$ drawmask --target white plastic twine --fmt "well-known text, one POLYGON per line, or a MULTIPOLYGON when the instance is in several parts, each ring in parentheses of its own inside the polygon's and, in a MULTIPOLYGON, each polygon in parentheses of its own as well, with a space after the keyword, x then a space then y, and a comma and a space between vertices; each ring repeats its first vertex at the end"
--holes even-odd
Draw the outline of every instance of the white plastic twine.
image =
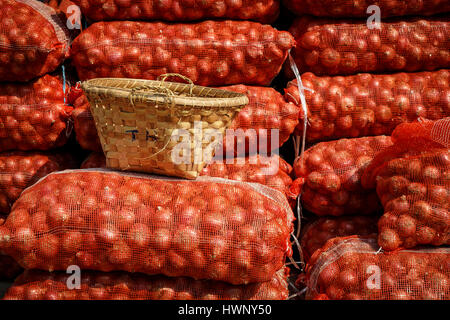
MULTIPOLYGON (((303 119, 303 128, 301 144, 301 150, 300 145, 299 137, 297 135, 294 139, 295 157, 297 158, 303 156, 305 149, 307 128, 308 122, 308 109, 304 92, 306 90, 314 92, 311 88, 305 88, 302 82, 301 77, 296 64, 289 50, 289 59, 291 70, 292 70, 297 81, 297 85, 300 99, 300 101, 304 116, 303 119)), ((296 238, 300 237, 300 233, 302 213, 300 202, 301 193, 298 195, 297 202, 297 213, 298 225, 296 233, 296 238)))
POLYGON ((297 85, 302 109, 304 114, 303 125, 302 141, 301 148, 301 152, 299 155, 298 151, 299 147, 298 146, 298 139, 294 144, 296 151, 296 157, 303 155, 305 147, 306 140, 306 136, 308 121, 308 109, 305 96, 303 91, 306 90, 313 92, 313 90, 309 88, 304 87, 302 82, 301 77, 296 64, 289 50, 289 60, 291 69, 293 72, 297 81, 297 85))

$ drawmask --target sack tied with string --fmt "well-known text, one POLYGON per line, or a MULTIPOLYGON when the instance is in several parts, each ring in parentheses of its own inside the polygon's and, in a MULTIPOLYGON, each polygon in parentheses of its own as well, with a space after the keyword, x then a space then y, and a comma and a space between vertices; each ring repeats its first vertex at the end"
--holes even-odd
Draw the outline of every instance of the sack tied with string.
POLYGON ((100 1, 96 0, 74 0, 75 3, 80 6, 82 13, 90 19, 94 21, 115 20, 160 20, 180 22, 181 21, 195 21, 209 19, 253 20, 269 24, 274 22, 278 16, 280 3, 279 0, 266 0, 224 1, 208 0, 210 1, 191 1, 179 0, 167 1, 145 0, 104 0, 100 1))
POLYGON ((74 158, 71 154, 60 152, 50 154, 39 152, 26 152, 14 151, 10 152, 0 153, 0 213, 5 215, 9 213, 14 203, 19 197, 22 191, 35 183, 41 178, 54 171, 59 171, 72 168, 76 168, 77 164, 74 158))
POLYGON ((297 179, 295 185, 300 187, 300 198, 303 208, 319 216, 368 215, 383 210, 374 188, 365 189, 361 184, 361 177, 365 169, 378 152, 393 144, 389 136, 376 136, 350 139, 344 139, 319 143, 306 150, 303 155, 295 160, 294 169, 297 179))
MULTIPOLYGON (((239 85, 234 85, 218 88, 224 90, 237 92, 245 94, 249 100, 249 104, 244 107, 231 122, 229 134, 225 134, 222 152, 224 154, 243 156, 247 154, 262 153, 269 153, 280 146, 281 147, 289 138, 298 124, 298 119, 299 109, 293 102, 286 102, 281 94, 272 88, 266 87, 239 85)), ((101 145, 87 99, 83 93, 79 91, 79 95, 73 102, 74 110, 72 114, 74 125, 74 129, 78 143, 85 149, 95 151, 101 151, 101 145)))
POLYGON ((369 188, 376 187, 377 193, 384 208, 384 214, 378 223, 379 234, 378 239, 379 245, 386 250, 395 250, 399 248, 410 248, 420 245, 429 245, 440 246, 450 243, 450 117, 436 121, 423 120, 415 123, 399 125, 392 134, 393 146, 387 148, 378 154, 364 171, 361 181, 363 186, 369 188))
POLYGON ((308 286, 307 299, 326 300, 450 300, 450 248, 446 247, 438 248, 423 248, 411 250, 402 250, 392 253, 380 252, 375 238, 370 238, 347 237, 330 239, 323 248, 315 252, 307 266, 307 280, 308 286))
POLYGON ((289 293, 286 278, 288 271, 285 267, 275 274, 272 279, 266 282, 235 286, 223 282, 206 280, 194 280, 190 278, 182 277, 173 278, 162 276, 150 276, 142 274, 121 272, 108 272, 82 271, 81 276, 81 287, 77 289, 68 289, 67 282, 69 275, 64 272, 49 273, 45 271, 35 270, 26 270, 5 293, 3 300, 287 300, 289 293))
MULTIPOLYGON (((304 87, 311 90, 303 90, 308 108, 308 122, 306 139, 310 142, 333 140, 345 138, 380 135, 390 135, 398 124, 408 122, 413 122, 419 117, 435 120, 450 116, 450 91, 449 87, 450 73, 448 68, 431 72, 401 73, 378 75, 365 73, 351 76, 318 77, 309 72, 302 75, 302 82, 304 87)), ((296 80, 290 82, 285 90, 285 99, 300 106, 301 104, 296 80)), ((304 111, 300 110, 300 120, 294 134, 301 136, 304 129, 304 111)))
POLYGON ((159 22, 138 22, 124 21, 95 23, 82 32, 74 41, 71 47, 71 57, 81 80, 104 77, 144 79, 153 80, 165 73, 178 73, 190 78, 195 84, 206 86, 221 86, 241 83, 267 86, 279 72, 288 52, 295 44, 293 37, 287 31, 279 31, 268 25, 245 21, 227 21, 207 21, 190 24, 167 24, 159 22))
POLYGON ((374 5, 379 6, 381 17, 390 17, 414 15, 421 16, 428 16, 440 13, 450 12, 450 2, 446 0, 420 0, 420 1, 374 0, 283 0, 284 5, 295 14, 300 16, 307 15, 311 15, 320 17, 343 18, 368 18, 373 12, 367 13, 369 6, 374 5))
POLYGON ((68 266, 75 264, 81 268, 108 272, 117 270, 150 274, 161 274, 172 277, 185 276, 197 279, 219 280, 234 284, 269 281, 277 271, 283 267, 287 256, 291 256, 292 250, 289 238, 292 231, 294 217, 285 197, 281 192, 261 185, 209 177, 193 180, 177 180, 94 169, 94 171, 76 170, 50 174, 23 192, 6 221, 0 228, 0 250, 11 256, 26 269, 66 270, 68 266))
POLYGON ((313 220, 305 225, 302 230, 301 242, 301 248, 303 253, 303 257, 306 263, 311 258, 315 251, 322 248, 328 240, 339 237, 346 237, 354 235, 365 237, 368 236, 375 236, 377 233, 377 225, 378 217, 366 216, 345 216, 341 217, 323 217, 313 220))
POLYGON ((55 70, 64 60, 67 53, 70 40, 68 29, 57 14, 54 9, 36 0, 0 0, 0 81, 27 81, 55 70))
MULTIPOLYGON (((199 176, 205 176, 216 177, 238 181, 251 182, 259 183, 275 189, 283 193, 285 193, 292 208, 295 207, 298 194, 293 193, 291 189, 292 180, 291 176, 292 168, 285 160, 278 156, 265 157, 260 155, 256 155, 243 158, 225 159, 222 160, 215 159, 203 169, 199 176)), ((106 160, 103 153, 94 153, 89 155, 81 165, 81 169, 100 168, 106 168, 106 160)))
MULTIPOLYGON (((379 22, 379 28, 367 28, 367 20, 339 20, 315 19, 307 17, 303 17, 295 20, 289 31, 294 37, 297 44, 292 53, 300 72, 312 72, 317 75, 349 75, 364 72, 376 73, 405 71, 409 72, 418 71, 429 71, 450 67, 450 24, 448 18, 430 18, 426 19, 416 18, 400 19, 379 22)), ((289 78, 294 78, 290 68, 287 64, 284 69, 289 78)))
POLYGON ((0 152, 11 150, 46 150, 62 146, 66 143, 71 132, 72 126, 69 120, 73 108, 64 103, 64 97, 65 95, 62 82, 59 78, 50 75, 46 75, 41 78, 25 84, 17 83, 0 83, 0 152))

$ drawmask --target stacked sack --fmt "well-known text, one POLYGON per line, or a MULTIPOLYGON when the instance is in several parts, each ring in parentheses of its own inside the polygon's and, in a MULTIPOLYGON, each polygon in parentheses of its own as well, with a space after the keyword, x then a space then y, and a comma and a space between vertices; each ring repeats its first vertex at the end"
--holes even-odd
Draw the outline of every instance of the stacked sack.
POLYGON ((77 141, 85 149, 97 152, 83 163, 82 167, 92 169, 70 170, 48 175, 23 192, 6 221, 0 228, 0 248, 19 262, 27 270, 7 292, 5 299, 253 299, 288 299, 286 258, 292 255, 290 236, 293 230, 294 217, 290 204, 297 196, 292 194, 291 166, 275 154, 280 146, 286 142, 298 123, 298 107, 268 86, 280 70, 295 41, 290 34, 262 24, 273 22, 278 15, 279 1, 256 0, 251 2, 194 2, 190 8, 186 2, 174 1, 170 6, 160 1, 87 1, 76 1, 85 16, 94 22, 75 39, 70 50, 71 61, 81 80, 103 77, 131 78, 155 80, 164 73, 176 73, 187 77, 199 85, 219 87, 247 95, 250 102, 235 118, 230 128, 239 132, 223 142, 225 154, 231 154, 231 159, 224 159, 222 154, 205 168, 200 177, 194 181, 104 170, 105 160, 87 99, 79 87, 73 87, 68 98, 74 109, 72 116, 77 141), (65 269, 74 264, 81 268, 82 286, 76 290, 67 290, 65 269), (148 22, 144 20, 163 20, 177 23, 148 22), (217 18, 233 20, 200 20, 217 18))
MULTIPOLYGON (((301 190, 300 199, 303 209, 323 217, 324 221, 313 222, 303 231, 301 243, 307 263, 306 274, 298 279, 308 287, 308 298, 331 299, 444 299, 448 297, 447 287, 438 285, 422 273, 404 278, 404 274, 438 267, 437 282, 448 279, 450 271, 445 266, 441 269, 434 261, 445 261, 449 259, 448 250, 440 250, 436 257, 426 249, 379 255, 373 231, 378 231, 378 244, 386 251, 404 248, 415 248, 420 245, 441 245, 448 242, 448 208, 441 203, 448 203, 449 188, 441 178, 448 168, 448 164, 422 159, 411 159, 429 152, 430 134, 424 133, 410 153, 401 148, 415 130, 429 120, 438 127, 446 127, 438 121, 450 116, 450 45, 449 41, 450 27, 448 19, 434 15, 450 11, 448 1, 422 2, 418 3, 383 1, 360 1, 346 0, 332 1, 284 0, 285 5, 299 16, 289 30, 298 43, 292 53, 301 76, 289 83, 285 91, 285 99, 301 106, 299 122, 294 134, 301 136, 305 133, 307 145, 313 145, 295 160, 294 169, 297 179, 294 185, 301 190), (372 263, 382 270, 381 287, 376 293, 363 284, 374 273, 365 269, 366 263, 372 263), (383 18, 379 23, 371 24, 367 12, 368 7, 377 4, 383 18), (386 164, 390 162, 403 162, 406 168, 400 173, 388 171, 386 164), (414 271, 403 259, 427 259, 431 262, 422 262, 414 271), (394 282, 395 271, 387 270, 400 261, 396 266, 403 268, 394 282), (427 180, 430 169, 435 175, 435 180, 427 180), (362 239, 346 238, 358 234, 362 239), (391 283, 383 277, 386 273, 390 276, 391 283), (413 123, 420 118, 424 119, 421 124, 413 123), (420 217, 420 209, 424 209, 425 215, 420 217), (419 14, 427 17, 407 17, 419 14), (410 211, 419 213, 416 217, 410 211)), ((448 139, 448 129, 439 131, 438 147, 431 152, 430 157, 445 157, 448 147, 442 140, 448 139)), ((295 76, 287 65, 284 73, 291 79, 295 76)))
MULTIPOLYGON (((1 0, 0 5, 0 127, 0 213, 3 222, 23 190, 51 172, 77 167, 73 157, 66 153, 58 151, 50 153, 48 150, 64 146, 71 131, 70 116, 72 108, 65 103, 65 94, 62 78, 50 74, 65 60, 69 45, 69 33, 63 22, 53 9, 35 0, 1 0)), ((20 272, 20 267, 9 257, 1 255, 0 260, 0 276, 3 280, 12 279, 20 272)))

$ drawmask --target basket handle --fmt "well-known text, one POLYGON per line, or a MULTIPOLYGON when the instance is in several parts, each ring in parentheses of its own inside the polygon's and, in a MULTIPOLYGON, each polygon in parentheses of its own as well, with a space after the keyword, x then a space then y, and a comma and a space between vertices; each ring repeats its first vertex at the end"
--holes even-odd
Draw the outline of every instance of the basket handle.
POLYGON ((157 81, 165 82, 169 77, 177 77, 182 79, 189 83, 190 87, 190 95, 192 95, 192 93, 194 86, 194 82, 189 78, 180 74, 176 73, 164 73, 166 74, 162 74, 157 77, 157 81))

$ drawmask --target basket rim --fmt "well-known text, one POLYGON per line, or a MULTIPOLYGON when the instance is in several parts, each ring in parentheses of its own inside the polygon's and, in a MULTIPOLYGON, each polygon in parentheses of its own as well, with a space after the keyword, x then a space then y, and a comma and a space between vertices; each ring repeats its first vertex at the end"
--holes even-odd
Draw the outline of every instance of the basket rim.
MULTIPOLYGON (((181 92, 192 86, 184 83, 175 82, 151 80, 127 78, 94 78, 82 82, 81 86, 83 90, 87 95, 100 93, 109 95, 112 97, 124 99, 130 99, 130 94, 134 86, 133 82, 143 85, 158 85, 164 87, 172 87, 171 89, 176 92, 181 92), (128 87, 121 87, 111 86, 112 82, 128 84, 128 87)), ((193 85, 194 96, 181 96, 175 95, 173 98, 174 103, 177 105, 201 108, 206 107, 229 108, 233 108, 245 106, 249 103, 248 97, 242 93, 209 87, 193 85), (204 92, 209 95, 211 92, 220 93, 226 97, 212 97, 195 95, 195 90, 199 94, 204 92)), ((141 91, 134 92, 135 99, 142 102, 167 103, 166 97, 162 94, 156 95, 153 93, 148 93, 141 91)))

